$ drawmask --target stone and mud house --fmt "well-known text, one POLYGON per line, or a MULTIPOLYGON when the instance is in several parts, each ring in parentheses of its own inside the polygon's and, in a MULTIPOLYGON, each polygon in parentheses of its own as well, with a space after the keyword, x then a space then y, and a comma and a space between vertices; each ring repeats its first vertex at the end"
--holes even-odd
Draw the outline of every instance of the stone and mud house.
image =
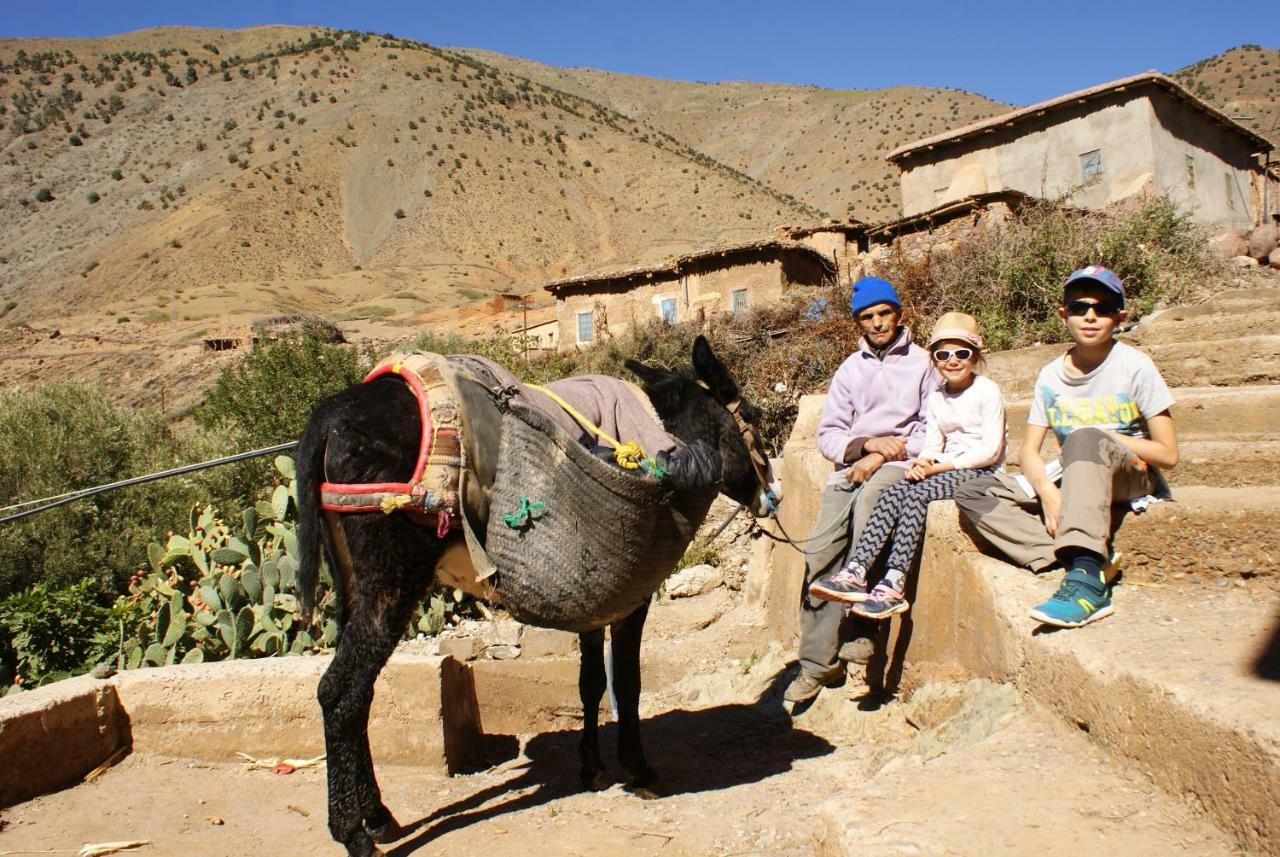
POLYGON ((584 346, 601 337, 619 334, 633 325, 660 318, 672 323, 702 318, 718 313, 738 313, 755 305, 775 302, 793 288, 822 286, 835 280, 838 269, 830 256, 804 243, 774 239, 717 247, 673 258, 660 265, 589 274, 553 281, 544 288, 555 296, 558 325, 558 347, 562 350, 584 346))
POLYGON ((1275 201, 1275 188, 1266 186, 1262 164, 1270 161, 1270 143, 1154 70, 1071 93, 902 146, 886 157, 899 168, 904 218, 961 200, 994 192, 1015 191, 1081 208, 1096 209, 1139 194, 1165 195, 1205 226, 1248 229, 1263 217, 1264 195, 1275 201))

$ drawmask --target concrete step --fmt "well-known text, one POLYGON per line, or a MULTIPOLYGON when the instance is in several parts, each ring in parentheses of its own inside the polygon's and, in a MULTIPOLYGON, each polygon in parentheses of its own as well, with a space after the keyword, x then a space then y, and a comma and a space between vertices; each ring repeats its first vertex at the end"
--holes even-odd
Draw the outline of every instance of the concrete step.
POLYGON ((1173 502, 1156 504, 1140 515, 1128 514, 1115 540, 1115 549, 1124 553, 1127 572, 1134 580, 1176 581, 1186 580, 1219 587, 1238 580, 1251 588, 1260 585, 1275 588, 1280 582, 1280 492, 1249 487, 1176 486, 1173 502))
POLYGON ((1269 306, 1245 309, 1225 308, 1211 303, 1197 306, 1173 308, 1151 315, 1125 334, 1124 340, 1143 348, 1172 342, 1228 340, 1247 335, 1265 335, 1280 330, 1280 306, 1273 308, 1269 306))
MULTIPOLYGON (((1141 347, 1155 362, 1170 387, 1231 387, 1262 384, 1280 384, 1280 334, 1256 334, 1227 340, 1166 342, 1141 347)), ((1020 399, 1031 395, 1036 377, 1043 366, 1064 354, 1068 346, 1064 344, 1053 344, 999 352, 989 355, 984 372, 998 384, 1007 399, 1020 399)))
MULTIPOLYGON (((1172 411, 1179 439, 1216 440, 1238 439, 1247 440, 1270 437, 1280 439, 1280 385, 1257 385, 1241 387, 1180 387, 1172 390, 1175 400, 1172 411)), ((1013 398, 1006 392, 1006 419, 1009 426, 1011 439, 1024 428, 1031 403, 1030 396, 1013 398)))
POLYGON ((933 504, 919 582, 906 629, 907 661, 959 664, 973 674, 1001 682, 1011 682, 1107 750, 1129 761, 1168 792, 1196 800, 1245 852, 1280 855, 1280 701, 1280 663, 1276 663, 1280 623, 1274 598, 1261 598, 1231 586, 1189 593, 1175 586, 1118 586, 1115 591, 1116 615, 1077 630, 1043 633, 1026 612, 1055 591, 1060 575, 1037 576, 977 552, 959 527, 953 503, 933 504))

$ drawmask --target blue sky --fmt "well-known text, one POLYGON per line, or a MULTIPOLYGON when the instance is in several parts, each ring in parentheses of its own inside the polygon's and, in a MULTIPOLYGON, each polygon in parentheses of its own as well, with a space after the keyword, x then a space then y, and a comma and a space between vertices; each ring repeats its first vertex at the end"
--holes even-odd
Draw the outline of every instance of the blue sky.
POLYGON ((271 23, 330 26, 390 33, 438 44, 483 48, 563 66, 583 66, 642 75, 700 81, 740 80, 810 84, 833 88, 865 88, 907 84, 957 87, 1019 105, 1152 68, 1171 71, 1239 44, 1265 39, 1262 12, 1241 2, 1124 2, 1120 0, 1075 4, 1023 2, 866 2, 823 0, 704 2, 700 0, 598 3, 569 0, 464 0, 400 2, 320 0, 209 0, 193 3, 153 0, 45 0, 35 3, 0 0, 0 36, 94 36, 175 24, 236 28, 271 23))

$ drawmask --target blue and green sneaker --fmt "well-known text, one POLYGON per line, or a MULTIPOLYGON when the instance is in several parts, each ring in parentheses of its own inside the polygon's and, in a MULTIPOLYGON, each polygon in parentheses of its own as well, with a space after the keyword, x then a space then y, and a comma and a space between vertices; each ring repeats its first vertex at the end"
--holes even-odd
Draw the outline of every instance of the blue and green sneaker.
POLYGON ((1083 570, 1073 568, 1064 578, 1058 590, 1053 596, 1030 611, 1031 617, 1045 624, 1065 628, 1079 627, 1110 615, 1114 612, 1110 589, 1101 578, 1083 570))

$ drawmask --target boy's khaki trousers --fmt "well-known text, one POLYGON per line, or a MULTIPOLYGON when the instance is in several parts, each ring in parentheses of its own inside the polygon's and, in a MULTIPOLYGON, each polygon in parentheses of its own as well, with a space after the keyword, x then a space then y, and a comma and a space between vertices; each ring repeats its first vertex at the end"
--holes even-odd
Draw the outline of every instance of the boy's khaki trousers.
POLYGON ((954 498, 962 517, 984 538, 1016 563, 1039 573, 1069 557, 1073 550, 1083 548, 1107 558, 1110 554, 1109 545, 1128 508, 1128 501, 1154 492, 1150 468, 1105 431, 1094 428, 1080 428, 1068 435, 1062 447, 1063 466, 1061 516, 1056 538, 1048 535, 1042 519, 1042 508, 1037 496, 1028 497, 1011 475, 999 473, 971 480, 958 488, 954 498))

